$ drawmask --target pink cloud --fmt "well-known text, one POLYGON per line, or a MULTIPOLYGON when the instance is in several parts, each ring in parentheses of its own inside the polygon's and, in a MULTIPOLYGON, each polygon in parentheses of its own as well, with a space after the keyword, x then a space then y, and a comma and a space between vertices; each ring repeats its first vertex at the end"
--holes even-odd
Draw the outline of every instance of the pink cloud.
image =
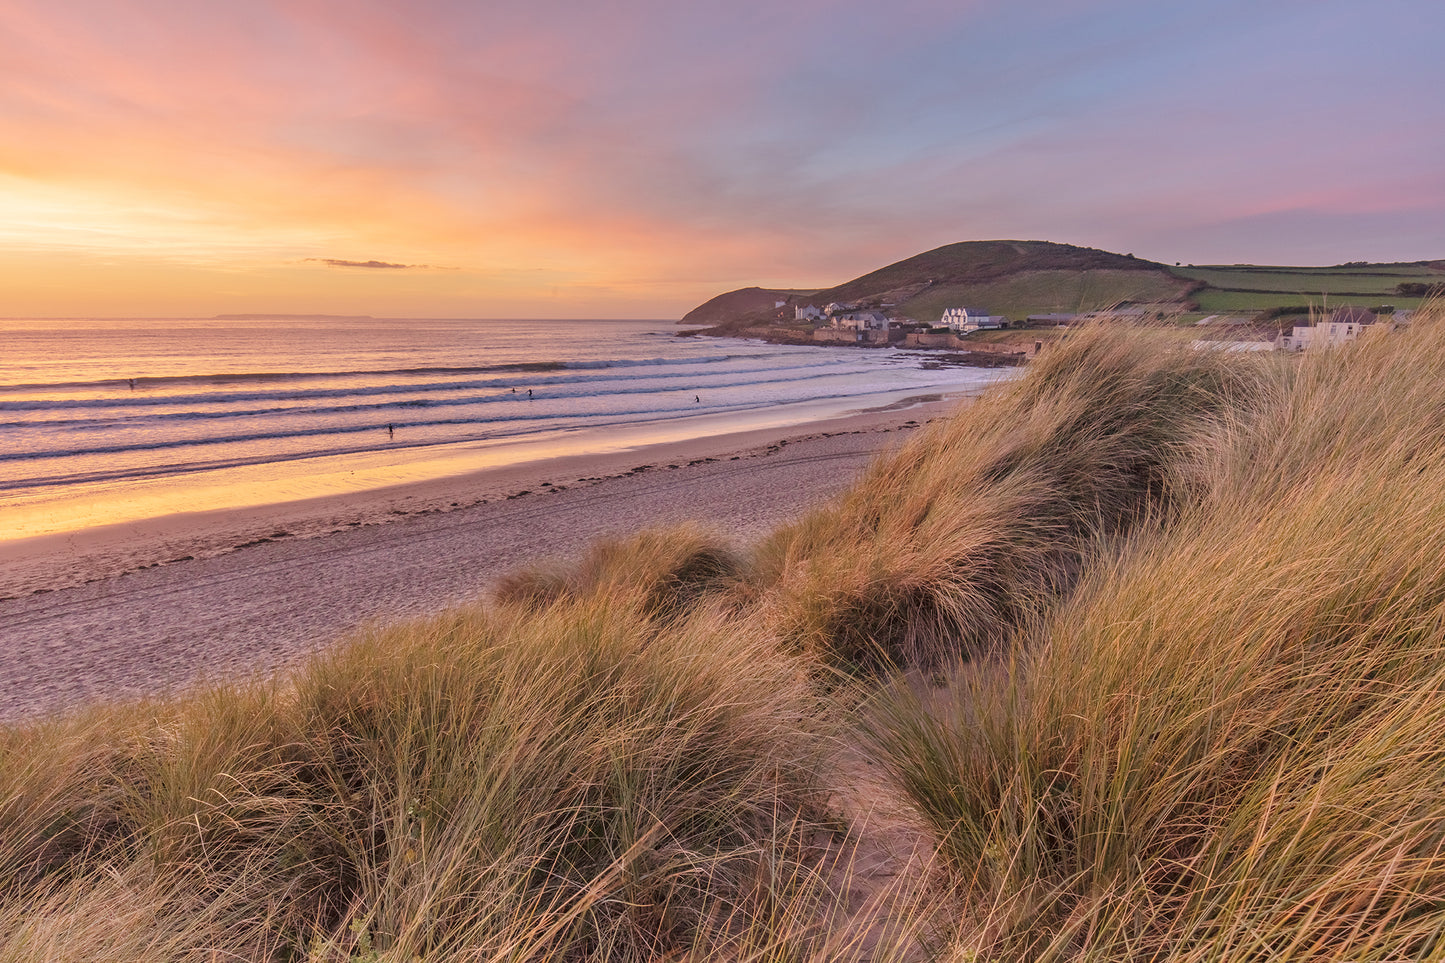
MULTIPOLYGON (((1346 86, 1312 57, 1286 72, 1279 58, 1243 57, 1311 14, 1303 5, 1268 10, 1247 26, 1143 3, 1014 5, 906 0, 884 6, 835 0, 704 6, 637 0, 600 5, 566 3, 480 4, 249 0, 223 5, 11 0, 0 44, 0 171, 78 197, 102 196, 111 211, 133 202, 195 219, 197 245, 240 235, 284 264, 345 250, 388 252, 387 262, 459 264, 481 283, 539 268, 577 284, 678 288, 669 279, 829 283, 917 250, 968 237, 1032 236, 1137 249, 1141 238, 1177 238, 1184 228, 1304 210, 1380 213, 1441 209, 1438 106, 1421 96, 1388 98, 1375 74, 1362 71, 1346 86)), ((1314 33, 1343 30, 1344 6, 1329 4, 1314 33)))

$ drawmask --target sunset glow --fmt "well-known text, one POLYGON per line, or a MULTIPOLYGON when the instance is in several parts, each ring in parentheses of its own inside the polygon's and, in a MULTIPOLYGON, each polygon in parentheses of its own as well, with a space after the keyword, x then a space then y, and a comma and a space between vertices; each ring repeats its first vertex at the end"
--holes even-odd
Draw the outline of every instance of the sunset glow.
POLYGON ((401 316, 672 317, 729 287, 827 285, 940 244, 984 237, 1038 238, 1091 245, 1170 262, 1330 263, 1445 255, 1445 70, 1434 50, 1445 8, 1425 0, 1261 4, 1031 3, 746 3, 701 7, 640 0, 616 5, 275 2, 196 4, 7 1, 0 32, 0 316, 161 315, 297 311, 401 316))

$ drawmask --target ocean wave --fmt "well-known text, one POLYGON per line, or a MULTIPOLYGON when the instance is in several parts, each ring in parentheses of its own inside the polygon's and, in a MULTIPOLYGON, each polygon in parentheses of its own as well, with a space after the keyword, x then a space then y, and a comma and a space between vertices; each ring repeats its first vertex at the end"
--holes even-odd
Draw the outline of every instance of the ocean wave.
POLYGON ((343 378, 412 375, 454 375, 509 371, 549 371, 565 369, 566 362, 521 362, 486 366, 422 367, 320 371, 227 372, 184 375, 162 375, 110 378, 92 380, 0 385, 0 394, 54 390, 125 390, 133 386, 137 389, 205 384, 214 385, 319 380, 343 378))
MULTIPOLYGON (((698 379, 698 372, 690 370, 674 373, 649 371, 645 374, 630 374, 615 368, 607 374, 554 376, 519 381, 511 378, 270 391, 241 391, 156 395, 125 395, 99 398, 23 399, 0 402, 0 412, 91 411, 212 405, 233 405, 246 402, 270 402, 274 404, 355 397, 360 398, 455 391, 503 391, 510 388, 541 387, 576 384, 589 387, 594 395, 598 385, 614 385, 606 393, 628 393, 656 390, 645 386, 669 379, 698 379), (630 382, 640 383, 636 388, 622 387, 630 382)), ((837 368, 827 364, 787 365, 771 364, 752 368, 733 368, 717 376, 730 378, 729 384, 746 385, 786 379, 746 379, 742 376, 777 372, 790 378, 807 377, 810 371, 836 372, 837 368)), ((231 412, 196 411, 195 417, 227 416, 231 412)), ((689 381, 689 386, 718 387, 717 382, 689 381)), ((279 410, 274 408, 236 412, 243 414, 256 414, 279 410)), ((593 370, 608 366, 600 365, 593 368, 576 368, 567 370, 593 370)), ((11 424, 39 424, 36 419, 11 424)), ((508 393, 498 396, 496 400, 511 398, 508 393)), ((675 390, 665 384, 659 390, 675 390)))
MULTIPOLYGON (((414 413, 438 408, 477 406, 500 399, 463 399, 424 407, 397 403, 372 406, 354 406, 326 411, 300 408, 286 412, 268 411, 254 412, 252 416, 272 418, 288 414, 303 418, 365 413, 376 416, 363 423, 335 423, 289 428, 280 425, 264 430, 160 438, 104 445, 76 445, 30 449, 15 445, 0 454, 0 463, 164 450, 210 444, 243 443, 383 431, 389 424, 396 428, 427 428, 483 425, 506 426, 570 420, 584 425, 616 423, 668 417, 680 414, 695 415, 745 410, 776 404, 775 399, 756 398, 728 403, 717 403, 715 394, 707 405, 683 404, 558 411, 523 405, 501 417, 455 417, 417 418, 414 413)), ((128 431, 153 433, 166 427, 163 419, 147 423, 134 421, 75 421, 48 426, 63 428, 72 437, 86 433, 128 431)), ((793 401, 824 401, 847 396, 851 391, 830 393, 818 392, 793 401)), ((797 383, 798 378, 726 387, 763 388, 770 384, 797 383)), ((178 423, 197 420, 195 413, 182 413, 170 418, 178 423)), ((571 400, 585 395, 553 395, 540 401, 571 400)), ((658 398, 657 392, 641 390, 635 395, 658 398)), ((241 417, 232 413, 218 413, 213 419, 241 417)), ((55 440, 47 436, 34 439, 37 444, 55 440)), ((493 436, 503 436, 514 432, 500 431, 493 436)), ((21 423, 14 427, 31 427, 21 423)))
POLYGON ((503 373, 547 372, 670 365, 690 366, 723 363, 739 358, 764 357, 764 352, 753 354, 718 353, 694 357, 663 356, 642 358, 611 358, 580 360, 551 360, 464 366, 440 366, 346 369, 326 371, 283 371, 227 372, 179 375, 142 375, 134 377, 111 377, 100 379, 0 384, 0 394, 51 391, 129 391, 133 385, 136 390, 206 385, 238 385, 364 378, 480 375, 503 373))
MULTIPOLYGON (((250 456, 212 460, 143 465, 0 479, 0 491, 4 491, 107 478, 144 477, 248 464, 372 451, 428 447, 472 441, 504 439, 556 430, 572 430, 642 423, 684 416, 744 411, 771 406, 769 402, 745 401, 699 411, 696 406, 656 407, 615 410, 580 416, 573 412, 540 413, 501 420, 457 418, 430 419, 391 423, 397 431, 442 428, 491 426, 488 433, 426 438, 416 444, 375 444, 316 447, 297 452, 260 451, 250 456)), ((331 436, 339 438, 384 432, 388 425, 371 423, 363 425, 332 426, 286 431, 258 431, 225 436, 182 438, 24 452, 0 452, 0 463, 24 463, 54 459, 66 462, 80 458, 202 449, 208 446, 242 445, 331 436)), ((849 391, 819 396, 815 400, 824 401, 851 396, 849 391)))
POLYGON ((558 338, 537 337, 532 324, 446 328, 443 339, 398 328, 382 337, 358 337, 351 330, 301 341, 226 330, 220 343, 211 324, 180 332, 158 323, 119 338, 107 330, 83 337, 61 328, 32 338, 30 347, 9 357, 9 377, 20 383, 0 387, 0 499, 41 489, 191 474, 230 467, 391 450, 422 452, 433 446, 487 444, 698 416, 813 403, 895 390, 933 391, 961 380, 951 375, 917 375, 918 362, 887 353, 723 340, 705 342, 634 330, 573 326, 558 338), (137 372, 132 391, 127 370, 137 372))

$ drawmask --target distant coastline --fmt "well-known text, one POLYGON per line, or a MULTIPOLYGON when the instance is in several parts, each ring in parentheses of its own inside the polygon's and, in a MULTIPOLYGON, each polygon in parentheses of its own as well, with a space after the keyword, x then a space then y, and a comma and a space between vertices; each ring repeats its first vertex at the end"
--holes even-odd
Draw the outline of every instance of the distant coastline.
MULTIPOLYGON (((1381 315, 1416 309, 1445 290, 1445 259, 1382 263, 1351 262, 1327 267, 1169 264, 1097 249, 1045 241, 991 240, 953 243, 899 261, 843 283, 824 289, 744 288, 717 295, 685 314, 682 322, 712 325, 700 334, 756 338, 776 343, 871 344, 884 323, 933 336, 950 327, 976 350, 1033 348, 1038 337, 962 327, 953 322, 964 313, 1010 322, 997 328, 1057 328, 1052 319, 1082 317, 1101 311, 1191 326, 1204 320, 1271 325, 1281 330, 1342 307, 1364 308, 1381 315), (816 334, 831 320, 868 315, 868 338, 816 334)), ((909 347, 939 347, 927 336, 909 347)))
POLYGON ((378 319, 369 315, 302 314, 294 313, 238 313, 234 314, 218 314, 213 316, 212 320, 234 320, 238 321, 257 320, 297 320, 320 321, 373 321, 378 319))

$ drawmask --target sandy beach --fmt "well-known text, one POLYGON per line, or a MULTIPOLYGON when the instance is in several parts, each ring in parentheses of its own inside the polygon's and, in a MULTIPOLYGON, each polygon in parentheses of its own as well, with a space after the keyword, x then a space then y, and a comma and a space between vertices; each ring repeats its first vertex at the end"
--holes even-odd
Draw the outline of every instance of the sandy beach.
POLYGON ((496 578, 526 564, 576 556, 594 539, 690 520, 717 527, 739 542, 758 536, 844 488, 872 458, 953 405, 934 402, 779 429, 747 431, 599 455, 568 456, 380 489, 258 508, 185 513, 147 521, 0 543, 0 720, 17 720, 72 708, 93 701, 157 694, 209 680, 273 673, 373 620, 420 616, 481 598, 496 578))

